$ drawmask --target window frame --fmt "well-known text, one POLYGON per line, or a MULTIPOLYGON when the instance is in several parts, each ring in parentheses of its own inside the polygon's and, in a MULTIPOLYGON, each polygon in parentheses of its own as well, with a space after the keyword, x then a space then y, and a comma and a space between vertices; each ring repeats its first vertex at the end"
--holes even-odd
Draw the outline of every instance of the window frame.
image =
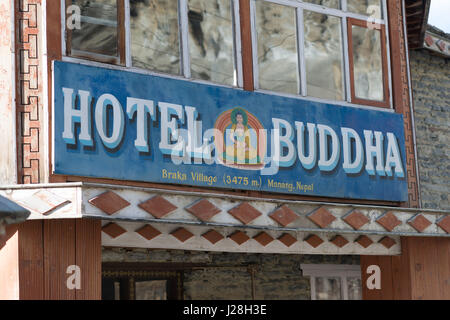
MULTIPOLYGON (((62 28, 63 26, 62 35, 63 38, 62 43, 62 56, 67 56, 80 59, 86 59, 92 61, 116 65, 125 65, 126 56, 125 49, 126 45, 125 32, 125 8, 123 0, 117 0, 117 56, 111 56, 85 51, 72 49, 71 44, 71 40, 72 30, 66 28, 66 16, 67 12, 66 10, 71 4, 72 0, 62 0, 61 6, 62 8, 62 28)), ((129 2, 129 0, 125 0, 125 2, 129 2)))
POLYGON ((117 0, 118 14, 118 57, 108 56, 88 52, 72 50, 70 46, 70 36, 71 32, 66 27, 66 8, 70 5, 71 0, 61 0, 61 48, 62 60, 82 63, 84 64, 124 70, 139 73, 147 74, 200 83, 237 89, 243 89, 243 77, 240 18, 239 5, 239 0, 229 0, 231 5, 233 44, 233 63, 236 80, 234 85, 223 84, 207 80, 192 78, 191 73, 189 45, 188 0, 178 0, 178 23, 180 63, 180 74, 173 74, 132 66, 130 11, 130 0, 117 0))
POLYGON ((387 57, 383 52, 385 53, 387 49, 386 46, 386 33, 385 26, 383 25, 374 26, 374 30, 379 30, 381 38, 382 62, 383 92, 384 100, 380 101, 374 100, 369 100, 361 98, 356 97, 354 80, 355 76, 354 74, 353 49, 352 26, 358 26, 364 28, 368 28, 368 24, 367 21, 363 21, 353 18, 349 18, 347 22, 348 40, 348 49, 350 73, 350 78, 351 98, 354 103, 361 104, 376 106, 376 107, 389 108, 389 91, 387 65, 387 57))
MULTIPOLYGON (((167 281, 166 287, 167 293, 167 300, 184 300, 183 270, 166 270, 145 263, 141 264, 131 263, 132 264, 114 263, 104 263, 102 266, 102 287, 112 282, 120 282, 120 296, 118 300, 136 300, 136 282, 142 281, 163 280, 167 281)), ((106 298, 103 294, 102 299, 106 298)))
POLYGON ((319 277, 335 277, 340 278, 341 286, 341 300, 349 300, 348 295, 347 278, 357 278, 361 280, 361 286, 362 284, 361 269, 360 265, 353 265, 331 264, 301 264, 300 267, 303 276, 310 276, 311 300, 317 300, 316 294, 315 279, 319 277))
POLYGON ((375 18, 347 11, 347 0, 341 0, 341 9, 335 9, 315 4, 303 2, 299 0, 250 0, 250 12, 252 44, 253 72, 254 91, 275 95, 297 98, 302 100, 313 101, 332 104, 373 110, 394 112, 392 94, 392 79, 391 70, 388 17, 387 6, 386 0, 381 0, 381 9, 382 19, 375 18), (258 44, 256 22, 256 1, 263 1, 286 6, 293 8, 296 12, 297 50, 299 90, 297 94, 291 94, 262 89, 259 86, 258 44), (337 17, 341 19, 342 46, 343 50, 343 88, 344 100, 330 100, 307 95, 307 84, 305 60, 304 47, 304 30, 303 19, 305 10, 337 17), (353 99, 352 90, 353 83, 351 78, 350 53, 349 25, 348 22, 350 19, 367 23, 367 21, 383 27, 381 32, 384 39, 383 46, 384 50, 383 55, 383 66, 385 101, 381 102, 373 100, 353 99))

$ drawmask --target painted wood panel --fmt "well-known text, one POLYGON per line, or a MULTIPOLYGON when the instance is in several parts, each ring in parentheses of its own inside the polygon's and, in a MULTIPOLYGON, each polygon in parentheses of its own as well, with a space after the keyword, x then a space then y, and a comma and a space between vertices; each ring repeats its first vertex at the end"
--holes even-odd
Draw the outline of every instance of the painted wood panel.
POLYGON ((368 300, 400 299, 427 300, 450 300, 450 239, 447 238, 417 237, 402 238, 402 255, 393 257, 383 256, 361 256, 362 283, 363 285, 363 299, 368 300), (369 290, 366 285, 367 277, 366 270, 368 266, 373 264, 378 265, 381 269, 381 290, 369 290))
POLYGON ((409 260, 409 254, 407 238, 401 238, 402 254, 403 255, 391 257, 392 265, 392 278, 394 279, 393 284, 393 289, 394 293, 393 298, 397 300, 407 300, 411 299, 411 285, 410 281, 411 273, 410 267, 408 262, 409 260))
POLYGON ((19 298, 19 277, 18 254, 18 233, 16 225, 6 227, 6 234, 0 237, 0 300, 10 300, 19 298))
POLYGON ((76 265, 75 242, 75 220, 69 219, 67 220, 48 220, 44 221, 44 270, 45 274, 44 285, 44 299, 53 300, 75 300, 76 296, 74 290, 68 290, 66 284, 68 275, 66 274, 67 266, 76 265))
POLYGON ((438 251, 437 260, 437 264, 440 266, 439 271, 440 294, 442 297, 446 297, 446 299, 450 299, 450 239, 446 238, 447 239, 435 239, 437 251, 438 251))
POLYGON ((44 295, 44 272, 43 249, 43 234, 42 230, 43 226, 43 221, 38 220, 34 221, 28 221, 20 225, 19 230, 19 261, 20 283, 20 300, 30 300, 43 299, 44 295))
POLYGON ((250 10, 250 0, 239 0, 240 17, 241 39, 242 58, 243 74, 243 82, 244 90, 250 91, 254 91, 253 68, 252 45, 251 29, 250 10))
POLYGON ((81 273, 81 289, 76 291, 76 299, 79 300, 85 300, 83 299, 94 300, 101 299, 101 221, 95 220, 78 219, 76 222, 76 241, 75 245, 76 249, 76 264, 80 267, 81 273))

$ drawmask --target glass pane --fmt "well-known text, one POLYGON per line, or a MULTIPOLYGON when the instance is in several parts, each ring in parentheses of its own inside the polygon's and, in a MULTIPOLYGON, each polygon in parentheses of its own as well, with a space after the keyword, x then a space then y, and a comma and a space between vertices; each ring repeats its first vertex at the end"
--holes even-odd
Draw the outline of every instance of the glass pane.
POLYGON ((382 15, 381 6, 381 0, 347 0, 347 5, 348 11, 372 17, 373 18, 377 18, 381 19, 382 15))
POLYGON ((256 1, 256 25, 258 48, 259 80, 259 88, 264 89, 295 94, 298 94, 298 61, 296 39, 296 14, 294 8, 262 1, 256 1))
POLYGON ((167 300, 167 280, 154 280, 150 281, 135 281, 135 290, 136 294, 135 296, 136 300, 167 300))
POLYGON ((130 0, 131 50, 133 66, 173 74, 180 74, 180 54, 179 43, 178 20, 178 1, 156 0, 143 1, 141 0, 130 0))
POLYGON ((382 62, 381 37, 381 31, 353 25, 352 28, 353 54, 355 95, 358 98, 370 100, 383 101, 384 97, 383 71, 382 62))
POLYGON ((355 278, 347 278, 348 295, 348 299, 351 300, 362 300, 362 294, 361 279, 359 278, 353 277, 355 278))
POLYGON ((341 279, 338 277, 331 278, 319 277, 315 277, 316 300, 341 300, 341 279))
POLYGON ((74 28, 71 33, 71 49, 117 57, 118 55, 118 34, 117 11, 117 0, 97 0, 93 1, 79 0, 73 0, 72 3, 80 8, 81 17, 80 22, 80 29, 74 28))
POLYGON ((341 22, 340 18, 304 10, 305 56, 307 83, 307 95, 332 100, 344 100, 343 87, 343 66, 342 43, 341 22))
POLYGON ((234 67, 234 59, 233 48, 234 44, 231 0, 188 0, 188 7, 189 33, 189 42, 191 70, 191 76, 194 78, 212 81, 218 83, 232 85, 236 83, 236 77, 234 67))
POLYGON ((331 8, 339 9, 340 8, 339 4, 339 0, 304 0, 304 2, 306 2, 319 5, 325 6, 331 8))

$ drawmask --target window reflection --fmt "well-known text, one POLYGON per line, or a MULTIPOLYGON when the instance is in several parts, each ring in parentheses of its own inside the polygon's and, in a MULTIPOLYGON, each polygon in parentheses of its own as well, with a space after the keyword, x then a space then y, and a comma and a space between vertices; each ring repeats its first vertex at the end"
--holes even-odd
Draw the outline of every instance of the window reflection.
POLYGON ((362 298, 362 290, 361 279, 359 278, 353 277, 349 277, 351 278, 347 278, 348 298, 348 300, 361 300, 362 298))
POLYGON ((71 4, 79 6, 81 13, 81 29, 76 28, 70 32, 71 42, 71 49, 91 53, 117 57, 118 55, 118 34, 117 11, 117 0, 97 0, 93 1, 79 0, 73 0, 71 4))
POLYGON ((305 2, 325 6, 331 8, 340 9, 339 0, 302 0, 305 2))
POLYGON ((181 74, 180 61, 179 37, 178 22, 178 1, 156 0, 143 1, 141 0, 130 0, 130 11, 131 49, 133 66, 173 74, 181 74))
POLYGON ((381 19, 382 16, 381 11, 381 0, 347 0, 347 7, 349 12, 357 13, 375 18, 381 19))
POLYGON ((236 84, 236 78, 234 70, 234 58, 233 49, 234 45, 233 28, 232 9, 230 0, 188 0, 188 7, 189 35, 189 48, 192 78, 207 80, 218 83, 231 85, 236 84))
POLYGON ((381 41, 381 31, 379 30, 365 28, 356 25, 352 25, 353 58, 354 76, 355 95, 357 98, 369 100, 384 101, 384 96, 383 71, 381 41))
POLYGON ((256 1, 256 27, 258 48, 259 80, 259 87, 263 89, 294 94, 298 94, 298 62, 296 38, 296 16, 294 8, 262 1, 256 1))
POLYGON ((315 277, 316 295, 316 300, 341 300, 341 279, 338 277, 315 277))
POLYGON ((310 96, 333 100, 344 100, 343 89, 343 66, 342 43, 341 22, 340 18, 323 14, 308 11, 304 11, 305 49, 305 59, 307 82, 307 94, 310 96))

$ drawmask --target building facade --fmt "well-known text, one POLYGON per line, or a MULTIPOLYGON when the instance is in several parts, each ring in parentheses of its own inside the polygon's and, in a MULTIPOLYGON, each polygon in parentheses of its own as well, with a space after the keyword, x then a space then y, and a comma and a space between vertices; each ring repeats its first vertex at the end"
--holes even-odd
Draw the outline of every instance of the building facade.
POLYGON ((0 252, 2 271, 0 297, 6 299, 450 299, 450 215, 447 207, 426 205, 426 193, 419 191, 418 158, 409 63, 408 44, 423 43, 428 1, 286 0, 133 0, 63 1, 8 0, 1 3, 1 73, 1 145, 0 194, 32 212, 26 222, 8 227, 0 252))
POLYGON ((448 195, 450 191, 449 166, 449 152, 448 139, 450 135, 450 115, 448 105, 448 94, 450 90, 449 45, 449 35, 429 25, 428 27, 422 48, 411 52, 410 60, 411 64, 412 83, 414 98, 419 168, 421 187, 421 199, 423 208, 439 208, 447 211, 450 206, 448 195), (433 170, 433 168, 442 168, 442 170, 433 170))

